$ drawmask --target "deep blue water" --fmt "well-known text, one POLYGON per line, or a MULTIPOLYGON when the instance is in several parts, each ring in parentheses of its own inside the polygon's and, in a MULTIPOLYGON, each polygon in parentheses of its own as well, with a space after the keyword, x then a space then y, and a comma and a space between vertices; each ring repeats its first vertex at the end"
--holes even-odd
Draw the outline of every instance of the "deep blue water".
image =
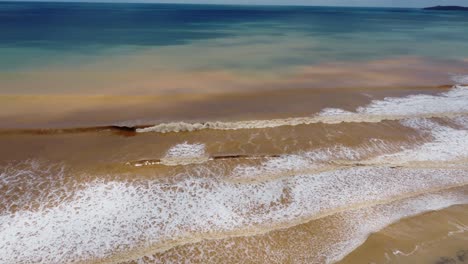
MULTIPOLYGON (((188 5, 165 4, 79 3, 0 2, 0 56, 4 58, 0 64, 0 69, 20 67, 35 63, 42 63, 72 54, 100 54, 113 48, 126 47, 138 48, 177 45, 189 45, 197 41, 238 37, 265 36, 274 42, 276 37, 293 35, 304 36, 304 42, 313 40, 309 47, 305 47, 307 54, 300 57, 310 62, 330 60, 370 59, 378 57, 406 55, 442 57, 447 58, 468 57, 468 12, 447 12, 397 8, 367 8, 256 6, 188 5)), ((297 58, 285 58, 283 63, 303 63, 297 58)))
POLYGON ((468 33, 468 14, 463 12, 426 11, 414 9, 314 7, 245 6, 189 5, 167 4, 53 3, 16 2, 0 2, 0 42, 2 46, 31 46, 58 49, 64 49, 98 45, 173 45, 187 43, 194 40, 224 37, 242 33, 242 30, 252 29, 252 25, 243 25, 243 23, 255 23, 254 28, 261 30, 266 27, 274 34, 283 34, 287 31, 294 31, 315 36, 346 33, 403 32, 411 31, 421 37, 460 40, 468 40, 468 34, 452 34, 452 32, 431 32, 424 34, 419 31, 438 26, 454 27, 467 26, 465 33, 468 33), (228 31, 232 29, 240 31, 228 31))

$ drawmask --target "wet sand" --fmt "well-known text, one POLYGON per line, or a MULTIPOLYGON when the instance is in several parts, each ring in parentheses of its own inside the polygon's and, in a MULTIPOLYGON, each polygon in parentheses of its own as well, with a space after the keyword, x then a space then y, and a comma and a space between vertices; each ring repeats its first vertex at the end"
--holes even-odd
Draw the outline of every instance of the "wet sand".
POLYGON ((387 227, 369 237, 366 242, 339 263, 432 263, 436 264, 449 263, 468 263, 467 234, 468 224, 467 205, 457 205, 442 210, 429 212, 402 220, 387 227))

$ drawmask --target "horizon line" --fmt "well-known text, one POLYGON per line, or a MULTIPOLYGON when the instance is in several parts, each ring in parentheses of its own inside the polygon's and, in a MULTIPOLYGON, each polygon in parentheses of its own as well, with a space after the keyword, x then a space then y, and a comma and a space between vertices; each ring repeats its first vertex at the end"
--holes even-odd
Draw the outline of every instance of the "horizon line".
POLYGON ((390 8, 413 9, 422 9, 434 6, 420 7, 389 6, 357 6, 335 5, 318 5, 296 4, 281 4, 277 3, 273 4, 253 3, 238 3, 240 4, 232 3, 188 3, 180 2, 146 1, 142 0, 130 1, 122 0, 124 1, 116 0, 118 1, 110 0, 99 0, 95 1, 83 0, 45 0, 47 1, 39 0, 0 0, 0 4, 3 3, 73 3, 96 4, 155 4, 178 5, 201 5, 224 6, 280 6, 285 7, 289 6, 294 7, 332 7, 355 8, 390 8))

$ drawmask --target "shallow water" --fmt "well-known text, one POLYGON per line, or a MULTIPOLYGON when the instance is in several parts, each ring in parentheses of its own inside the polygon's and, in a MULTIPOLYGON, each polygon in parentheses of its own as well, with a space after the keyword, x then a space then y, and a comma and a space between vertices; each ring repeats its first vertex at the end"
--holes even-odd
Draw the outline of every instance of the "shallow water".
MULTIPOLYGON (((47 131, 43 134, 37 131, 7 132, 1 135, 2 149, 2 208, 1 255, 5 263, 30 261, 51 263, 66 262, 111 262, 134 261, 149 263, 190 261, 196 263, 237 262, 241 259, 246 262, 336 262, 359 247, 349 258, 372 258, 379 260, 391 253, 385 247, 380 254, 363 249, 369 244, 380 245, 367 236, 407 217, 412 217, 430 210, 442 210, 453 205, 466 204, 468 141, 465 95, 468 90, 465 86, 456 86, 447 92, 434 95, 411 96, 375 101, 354 112, 328 111, 321 115, 340 120, 328 123, 322 121, 296 125, 282 124, 269 127, 237 127, 227 130, 211 127, 196 131, 162 133, 153 129, 126 133, 109 129, 85 131, 47 131), (435 111, 436 117, 429 117, 427 103, 440 105, 435 111), (379 117, 395 115, 395 111, 406 113, 387 120, 379 117), (406 101, 411 101, 412 109, 404 111, 406 101), (355 114, 363 118, 354 121, 355 114), (229 254, 224 250, 230 246, 229 254)), ((463 227, 451 247, 441 253, 463 246, 464 231, 463 227)), ((428 235, 427 241, 419 233, 409 236, 423 244, 438 237, 428 235)), ((455 216, 461 227, 467 220, 463 214, 455 216)), ((417 217, 424 227, 426 219, 423 215, 417 217)), ((401 256, 392 253, 391 262, 401 256)), ((422 260, 429 257, 418 251, 422 260)), ((398 238, 392 238, 398 243, 406 244, 398 238)))
POLYGON ((0 11, 0 51, 0 91, 0 263, 398 263, 461 263, 468 261, 467 235, 468 173, 468 48, 465 44, 468 19, 465 13, 435 12, 407 9, 213 6, 133 4, 18 3, 1 2, 0 11))

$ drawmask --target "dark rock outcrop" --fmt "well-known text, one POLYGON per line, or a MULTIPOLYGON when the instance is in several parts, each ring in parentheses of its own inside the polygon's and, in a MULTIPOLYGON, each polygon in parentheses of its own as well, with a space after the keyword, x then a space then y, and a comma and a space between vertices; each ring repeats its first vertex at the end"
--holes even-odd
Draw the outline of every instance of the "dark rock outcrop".
POLYGON ((432 10, 449 11, 468 11, 468 7, 456 6, 435 6, 433 7, 428 7, 423 9, 426 10, 432 10))

